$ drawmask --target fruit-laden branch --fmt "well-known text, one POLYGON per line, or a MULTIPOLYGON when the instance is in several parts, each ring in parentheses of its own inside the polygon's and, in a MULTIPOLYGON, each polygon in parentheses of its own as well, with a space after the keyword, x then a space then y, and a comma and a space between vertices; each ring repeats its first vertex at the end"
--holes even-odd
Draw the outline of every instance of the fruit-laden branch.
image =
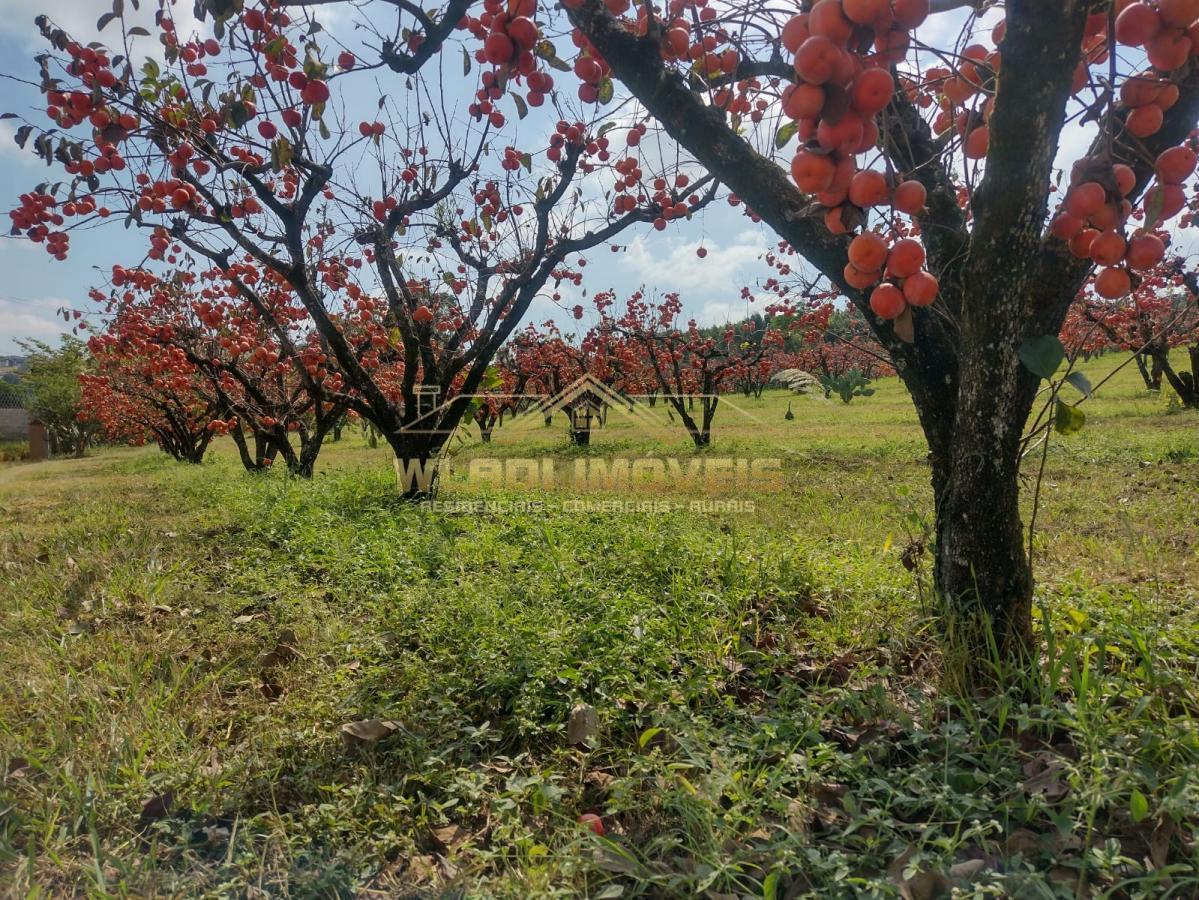
MULTIPOLYGON (((490 338, 478 341, 463 355, 455 359, 450 368, 450 377, 467 368, 460 397, 448 408, 442 422, 450 423, 458 421, 469 402, 469 395, 479 388, 491 360, 522 320, 532 302, 556 270, 569 256, 606 243, 632 225, 651 222, 658 213, 653 208, 639 207, 595 231, 589 231, 577 238, 558 241, 549 247, 549 201, 556 191, 558 201, 565 193, 567 185, 560 183, 557 190, 538 203, 546 204, 543 215, 539 207, 539 223, 536 247, 543 254, 540 263, 522 278, 510 281, 490 312, 483 335, 490 334, 490 338)), ((692 185, 692 190, 709 189, 690 209, 694 212, 706 207, 715 198, 717 187, 714 177, 708 176, 692 185)))
MULTIPOLYGON (((865 314, 881 344, 888 350, 922 414, 949 399, 954 361, 940 342, 917 340, 913 345, 900 339, 892 324, 873 317, 866 294, 846 283, 844 275, 850 238, 831 234, 811 211, 811 199, 802 194, 780 166, 759 154, 746 140, 731 128, 721 110, 704 102, 701 96, 688 89, 681 77, 666 68, 657 40, 632 34, 609 14, 601 0, 588 0, 570 11, 571 20, 597 48, 615 75, 660 123, 667 133, 736 194, 818 271, 826 277, 865 314)), ((916 310, 917 330, 920 334, 930 317, 927 310, 916 310)), ((925 420, 926 429, 935 424, 925 420)))
MULTIPOLYGON (((411 16, 422 30, 412 36, 417 40, 409 39, 407 52, 400 50, 394 41, 383 41, 380 56, 382 63, 394 72, 400 74, 414 74, 429 60, 438 53, 459 22, 471 7, 473 0, 450 0, 437 21, 416 4, 405 0, 381 0, 386 3, 411 16)), ((281 7, 306 7, 344 3, 348 0, 278 0, 281 7)), ((396 33, 401 31, 397 26, 396 33)))
MULTIPOLYGON (((1128 165, 1136 175, 1136 186, 1126 197, 1135 206, 1144 195, 1155 174, 1155 161, 1163 151, 1179 145, 1192 133, 1199 118, 1199 67, 1194 67, 1177 84, 1179 93, 1177 101, 1164 115, 1161 128, 1149 137, 1138 139, 1127 134, 1123 127, 1129 111, 1113 116, 1092 142, 1086 158, 1128 165)), ((1029 331, 1031 336, 1058 332, 1072 301, 1096 267, 1091 257, 1078 258, 1070 252, 1067 242, 1055 237, 1050 230, 1044 236, 1037 254, 1033 319, 1029 331)))

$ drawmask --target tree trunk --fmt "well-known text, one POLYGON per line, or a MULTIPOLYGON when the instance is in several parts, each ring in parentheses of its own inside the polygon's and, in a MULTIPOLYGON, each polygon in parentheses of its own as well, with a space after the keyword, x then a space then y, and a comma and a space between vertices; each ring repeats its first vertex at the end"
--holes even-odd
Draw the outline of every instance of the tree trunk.
MULTIPOLYGON (((997 685, 1006 675, 1005 668, 1026 666, 1033 652, 1031 610, 1033 576, 1025 548, 1025 533, 1019 510, 1019 459, 1022 436, 1040 381, 1022 365, 1016 354, 1019 341, 1014 335, 989 345, 979 341, 967 345, 959 362, 959 385, 954 409, 929 411, 921 417, 931 453, 935 508, 934 578, 949 653, 947 673, 960 680, 959 689, 997 685)), ((1006 297, 992 309, 974 309, 966 325, 992 332, 1018 327, 1005 303, 1019 302, 1006 297)))
POLYGON ((300 453, 295 468, 291 471, 297 476, 308 479, 313 477, 315 465, 315 461, 319 453, 326 434, 318 429, 311 437, 302 441, 300 453))
POLYGON ((439 476, 439 452, 449 435, 403 432, 393 435, 384 432, 384 436, 393 450, 398 492, 402 501, 419 502, 433 499, 437 492, 439 476))
POLYGON ((439 461, 435 456, 419 453, 411 455, 397 455, 394 461, 400 498, 406 501, 417 502, 434 499, 438 487, 439 461))
POLYGON ((1147 354, 1141 353, 1134 354, 1135 363, 1147 390, 1152 392, 1155 388, 1150 373, 1145 361, 1147 354))
POLYGON ((1156 347, 1152 350, 1155 368, 1160 367, 1161 373, 1179 398, 1184 407, 1191 408, 1199 408, 1199 391, 1196 386, 1195 377, 1196 371, 1194 367, 1199 360, 1199 348, 1190 348, 1189 353, 1193 368, 1191 372, 1176 372, 1169 359, 1169 349, 1164 347, 1156 347))
POLYGON ((207 431, 197 440, 189 436, 190 445, 186 454, 186 461, 193 464, 201 464, 207 448, 212 436, 212 432, 207 431))
MULTIPOLYGON (((947 671, 960 681, 959 687, 997 683, 1003 675, 992 663, 1024 663, 1032 653, 1031 608, 1033 577, 1024 546, 1024 530, 1018 506, 1019 491, 1014 454, 1006 452, 983 452, 973 455, 968 476, 935 476, 936 519, 934 553, 934 577, 947 646, 952 648, 947 671)), ((958 451, 957 458, 964 462, 972 458, 969 452, 958 451)))
POLYGON ((1164 373, 1164 368, 1159 358, 1156 354, 1151 354, 1152 364, 1148 385, 1150 390, 1160 392, 1164 373))
POLYGON ((702 401, 702 425, 698 434, 693 436, 698 449, 703 449, 711 446, 711 427, 719 402, 719 396, 715 395, 715 385, 708 385, 702 401))
POLYGON ((1187 408, 1199 408, 1199 344, 1194 344, 1187 348, 1191 371, 1179 373, 1178 378, 1185 388, 1185 394, 1180 393, 1180 398, 1187 408))
POLYGON ((251 456, 245 437, 239 426, 231 431, 230 434, 238 451, 240 460, 245 470, 253 472, 259 470, 260 466, 256 464, 255 458, 251 456))

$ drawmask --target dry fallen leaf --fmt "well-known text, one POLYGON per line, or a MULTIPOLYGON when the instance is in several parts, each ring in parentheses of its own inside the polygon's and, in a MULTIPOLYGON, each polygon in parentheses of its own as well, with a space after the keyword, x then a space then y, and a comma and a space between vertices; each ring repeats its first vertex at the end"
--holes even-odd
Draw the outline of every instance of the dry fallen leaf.
POLYGON ((594 707, 587 704, 578 704, 573 708, 568 721, 567 732, 567 741, 570 745, 587 749, 594 748, 599 727, 598 715, 594 707))
POLYGON ((1027 829, 1018 829, 1009 834, 1004 843, 1005 852, 1009 855, 1021 855, 1027 857, 1037 854, 1043 848, 1043 840, 1041 836, 1027 829))
POLYGON ((455 823, 430 829, 435 842, 444 850, 451 850, 468 840, 471 834, 455 823))
POLYGON ((162 818, 170 814, 174 799, 174 791, 169 790, 153 795, 142 804, 141 813, 141 819, 153 819, 162 818))
POLYGON ((296 648, 298 642, 294 631, 287 629, 280 634, 275 647, 270 651, 262 655, 259 659, 259 665, 264 670, 291 662, 299 658, 300 654, 296 648))
POLYGON ((269 671, 264 671, 259 687, 261 693, 266 700, 273 701, 278 699, 284 694, 284 687, 273 677, 269 671))
POLYGON ((1043 752, 1038 754, 1024 766, 1024 772, 1027 777, 1023 784, 1024 792, 1030 796, 1039 794, 1048 800, 1056 800, 1068 793, 1069 788, 1067 783, 1068 771, 1066 764, 1061 758, 1047 752, 1043 752))
POLYGON ((897 887, 903 900, 930 900, 948 894, 951 889, 950 881, 944 873, 934 870, 919 870, 908 877, 904 874, 915 848, 909 845, 902 854, 893 861, 887 868, 888 877, 897 887))
POLYGON ((9 762, 5 778, 5 782, 14 782, 25 777, 32 773, 32 768, 24 757, 13 757, 9 762))
POLYGON ((986 861, 982 859, 973 859, 961 862, 954 865, 949 869, 949 877, 956 880, 967 881, 974 879, 986 866, 986 861))
POLYGON ((431 855, 419 855, 411 858, 408 863, 407 871, 412 878, 419 882, 430 880, 437 874, 437 859, 431 855))
POLYGON ((604 790, 610 787, 615 777, 609 773, 597 770, 593 770, 588 772, 584 778, 584 783, 597 789, 604 790))
POLYGON ((369 719, 343 724, 340 731, 343 742, 347 748, 372 745, 402 728, 399 722, 392 720, 369 719))
POLYGON ((1155 869, 1160 869, 1166 866, 1168 862, 1171 839, 1179 830, 1177 825, 1171 819, 1163 818, 1154 829, 1149 841, 1149 847, 1150 859, 1155 869))

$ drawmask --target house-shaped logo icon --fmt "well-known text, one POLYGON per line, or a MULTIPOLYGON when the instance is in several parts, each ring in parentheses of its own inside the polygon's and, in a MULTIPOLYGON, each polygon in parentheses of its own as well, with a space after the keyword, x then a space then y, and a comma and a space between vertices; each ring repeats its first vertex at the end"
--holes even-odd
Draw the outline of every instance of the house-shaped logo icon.
POLYGON ((619 409, 648 425, 656 425, 656 420, 635 398, 619 394, 588 373, 579 378, 553 396, 541 400, 529 412, 550 419, 556 412, 564 411, 574 419, 576 411, 583 411, 599 418, 604 407, 619 409))

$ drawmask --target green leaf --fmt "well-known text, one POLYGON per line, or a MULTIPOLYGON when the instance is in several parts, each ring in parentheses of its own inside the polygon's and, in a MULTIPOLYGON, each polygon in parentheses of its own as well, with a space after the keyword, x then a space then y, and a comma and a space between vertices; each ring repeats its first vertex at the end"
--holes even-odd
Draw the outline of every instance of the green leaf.
POLYGON ((776 148, 781 149, 787 145, 797 132, 798 128, 798 123, 794 121, 789 121, 780 127, 775 137, 775 144, 776 148))
POLYGON ((664 728, 658 727, 651 727, 642 732, 638 740, 639 748, 644 749, 653 738, 662 732, 664 728))
POLYGON ((1027 369, 1042 378, 1048 379, 1052 377, 1065 357, 1065 349, 1056 335, 1044 335, 1025 340, 1018 349, 1018 356, 1027 369))
POLYGON ((466 76, 470 74, 471 68, 471 59, 465 47, 462 48, 463 66, 463 75, 466 76))
POLYGON ((524 119, 528 114, 528 108, 524 99, 519 95, 513 92, 511 95, 516 106, 519 119, 524 119))
POLYGON ((614 85, 611 77, 605 76, 601 82, 599 88, 597 99, 600 105, 605 105, 612 101, 614 93, 614 85))
POLYGON ((762 889, 763 900, 776 900, 780 875, 778 869, 770 872, 763 882, 762 889))
POLYGON ((520 159, 521 164, 524 166, 527 172, 531 173, 532 159, 531 155, 528 153, 523 153, 520 159))
POLYGON ((1065 380, 1073 386, 1085 396, 1089 398, 1093 396, 1093 389, 1090 381, 1082 372, 1074 371, 1067 375, 1065 380))
POLYGON ((293 149, 291 144, 286 138, 280 137, 272 146, 272 169, 277 172, 290 164, 293 158, 293 149))
POLYGON ((1131 818, 1134 823, 1139 823, 1148 815, 1149 809, 1149 804, 1147 798, 1140 790, 1134 789, 1131 794, 1129 804, 1129 813, 1131 818))
POLYGON ((1145 208, 1145 224, 1143 228, 1147 231, 1151 231, 1157 226, 1161 219, 1164 211, 1164 189, 1159 185, 1147 193, 1145 208))
POLYGON ((229 119, 236 128, 241 128, 249 119, 249 110, 244 104, 239 101, 232 104, 229 108, 229 119))
POLYGON ((1056 430, 1063 435, 1075 434, 1084 427, 1086 418, 1084 413, 1078 408, 1063 402, 1059 399, 1056 403, 1054 426, 1056 430))

